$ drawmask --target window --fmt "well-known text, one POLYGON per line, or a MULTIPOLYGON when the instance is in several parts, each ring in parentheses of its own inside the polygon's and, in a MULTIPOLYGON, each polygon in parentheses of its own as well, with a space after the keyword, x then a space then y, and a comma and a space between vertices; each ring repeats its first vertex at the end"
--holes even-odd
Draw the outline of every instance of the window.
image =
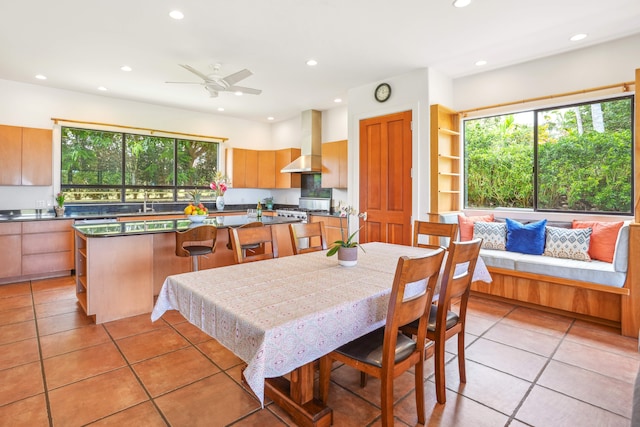
POLYGON ((209 185, 218 166, 219 143, 196 141, 171 138, 62 127, 61 188, 71 195, 70 202, 131 202, 142 200, 145 192, 153 201, 177 201, 190 199, 187 192, 196 188, 209 190, 209 185))
POLYGON ((557 211, 631 214, 633 189, 633 96, 619 98, 469 120, 464 120, 465 160, 465 207, 470 208, 524 208, 545 211, 557 211))

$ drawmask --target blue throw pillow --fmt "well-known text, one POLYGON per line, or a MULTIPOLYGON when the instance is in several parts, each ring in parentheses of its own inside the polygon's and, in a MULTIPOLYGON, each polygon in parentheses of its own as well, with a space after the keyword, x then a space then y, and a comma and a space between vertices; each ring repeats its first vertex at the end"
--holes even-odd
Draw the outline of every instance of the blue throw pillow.
POLYGON ((547 221, 546 219, 537 222, 524 225, 516 221, 506 218, 507 231, 506 251, 517 252, 526 254, 539 255, 543 254, 545 245, 545 229, 547 221))

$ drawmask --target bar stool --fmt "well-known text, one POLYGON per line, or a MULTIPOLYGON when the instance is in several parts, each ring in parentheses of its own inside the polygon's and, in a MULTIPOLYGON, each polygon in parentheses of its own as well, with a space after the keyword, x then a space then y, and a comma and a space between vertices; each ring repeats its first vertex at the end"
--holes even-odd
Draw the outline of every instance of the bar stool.
POLYGON ((217 237, 217 227, 208 224, 195 227, 185 231, 181 231, 176 232, 176 255, 183 257, 192 257, 192 271, 198 271, 198 256, 214 253, 215 249, 215 245, 217 237))

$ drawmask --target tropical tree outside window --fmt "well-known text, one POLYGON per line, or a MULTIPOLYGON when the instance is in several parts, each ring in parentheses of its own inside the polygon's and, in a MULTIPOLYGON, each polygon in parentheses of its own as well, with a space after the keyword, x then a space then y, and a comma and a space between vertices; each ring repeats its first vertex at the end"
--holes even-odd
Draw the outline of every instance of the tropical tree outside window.
MULTIPOLYGON (((188 192, 196 188, 206 190, 218 166, 219 143, 185 140, 172 138, 62 127, 62 145, 61 186, 64 191, 71 194, 70 201, 83 202, 128 202, 142 200, 146 196, 155 201, 177 201, 189 199, 188 192)), ((204 191, 204 200, 208 193, 204 191)))
POLYGON ((632 206, 633 146, 633 96, 614 99, 469 120, 464 120, 465 158, 465 206, 469 208, 525 208, 543 211, 559 211, 630 214, 632 206))

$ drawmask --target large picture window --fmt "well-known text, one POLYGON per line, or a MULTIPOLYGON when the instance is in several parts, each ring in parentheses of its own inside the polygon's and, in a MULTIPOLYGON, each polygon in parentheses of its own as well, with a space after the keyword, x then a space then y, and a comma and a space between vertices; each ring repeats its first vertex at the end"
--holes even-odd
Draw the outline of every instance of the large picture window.
POLYGON ((633 96, 489 117, 464 120, 465 162, 465 207, 470 208, 524 208, 543 211, 556 211, 631 214, 633 191, 633 96))
POLYGON ((142 200, 146 195, 155 201, 182 201, 190 198, 188 193, 194 189, 209 189, 209 185, 218 166, 219 144, 214 142, 196 141, 171 138, 63 127, 62 132, 61 171, 61 189, 71 196, 69 202, 130 202, 142 200))

